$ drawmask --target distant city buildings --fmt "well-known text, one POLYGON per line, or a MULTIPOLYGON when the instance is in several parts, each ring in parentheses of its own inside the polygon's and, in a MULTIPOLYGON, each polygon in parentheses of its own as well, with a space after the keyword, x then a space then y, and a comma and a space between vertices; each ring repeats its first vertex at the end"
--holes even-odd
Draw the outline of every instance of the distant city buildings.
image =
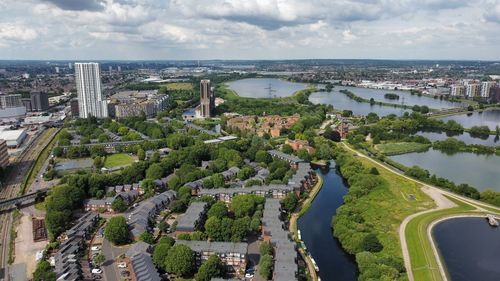
POLYGON ((470 98, 476 97, 480 96, 481 90, 481 85, 477 83, 471 83, 466 85, 466 96, 470 98))
POLYGON ((451 96, 461 97, 465 96, 465 86, 461 85, 452 85, 450 88, 450 92, 451 96))
POLYGON ((6 168, 9 164, 9 158, 7 144, 6 140, 2 139, 0 139, 0 166, 2 169, 6 168))
POLYGON ((34 111, 41 112, 39 111, 44 111, 48 110, 49 106, 49 101, 48 94, 44 92, 32 92, 30 95, 30 99, 27 100, 23 99, 23 103, 25 106, 27 111, 31 112, 34 111))
POLYGON ((26 108, 24 105, 20 94, 2 94, 0 91, 0 118, 7 118, 24 117, 26 113, 26 108))
POLYGON ((169 96, 164 94, 158 94, 158 90, 152 90, 148 91, 123 91, 111 96, 111 101, 108 105, 108 112, 110 117, 122 118, 134 116, 139 116, 143 111, 148 118, 155 117, 157 113, 165 109, 169 103, 169 96))
POLYGON ((99 67, 99 63, 75 63, 75 79, 78 96, 79 112, 79 116, 82 118, 86 118, 92 116, 99 118, 103 118, 108 117, 108 110, 107 103, 103 98, 101 90, 101 84, 99 67))
POLYGON ((79 109, 78 100, 71 100, 70 103, 70 107, 72 116, 77 117, 75 116, 79 116, 79 109))
POLYGON ((486 98, 490 97, 491 91, 492 88, 495 87, 496 83, 493 81, 485 81, 481 83, 481 97, 486 98))
POLYGON ((200 83, 200 114, 202 118, 207 118, 211 116, 215 107, 215 97, 213 87, 212 89, 210 80, 201 80, 200 83))

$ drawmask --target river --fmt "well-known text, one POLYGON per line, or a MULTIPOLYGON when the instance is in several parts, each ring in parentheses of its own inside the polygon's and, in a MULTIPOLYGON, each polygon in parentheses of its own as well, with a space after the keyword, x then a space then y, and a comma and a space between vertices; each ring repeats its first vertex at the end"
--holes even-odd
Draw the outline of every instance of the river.
POLYGON ((456 135, 449 135, 445 132, 419 132, 415 134, 425 137, 432 141, 441 141, 446 139, 452 137, 461 141, 467 144, 476 144, 490 146, 500 146, 500 137, 492 135, 490 135, 485 138, 475 138, 471 136, 467 132, 462 134, 456 135))
POLYGON ((299 83, 291 82, 285 80, 273 78, 249 78, 229 82, 225 82, 228 88, 236 92, 239 96, 246 97, 256 98, 285 97, 293 95, 296 92, 307 88, 307 84, 303 83, 299 83), (268 90, 270 86, 271 90, 268 90))
POLYGON ((333 236, 331 226, 331 221, 336 212, 336 209, 343 204, 343 197, 348 191, 341 177, 336 170, 334 164, 333 160, 330 168, 316 169, 317 173, 322 175, 323 179, 323 187, 317 195, 309 209, 298 221, 298 227, 301 232, 301 237, 318 266, 320 270, 318 275, 322 280, 329 281, 352 281, 357 280, 357 267, 354 258, 343 250, 337 239, 333 236))
POLYGON ((416 165, 427 170, 432 174, 436 174, 437 176, 449 179, 457 184, 466 183, 482 191, 489 189, 500 192, 500 156, 492 155, 478 155, 471 153, 457 153, 450 155, 431 148, 425 152, 421 152, 411 153, 393 156, 390 156, 391 159, 408 167, 416 165))
POLYGON ((433 235, 451 280, 452 281, 498 281, 500 277, 500 228, 496 228, 489 226, 484 218, 478 218, 468 217, 466 218, 457 218, 446 220, 437 224, 433 229, 433 235))
POLYGON ((439 119, 444 121, 453 120, 461 124, 466 128, 469 128, 473 126, 488 126, 491 130, 495 130, 496 126, 500 126, 500 109, 495 109, 491 110, 486 110, 482 112, 476 112, 464 114, 448 116, 439 119))

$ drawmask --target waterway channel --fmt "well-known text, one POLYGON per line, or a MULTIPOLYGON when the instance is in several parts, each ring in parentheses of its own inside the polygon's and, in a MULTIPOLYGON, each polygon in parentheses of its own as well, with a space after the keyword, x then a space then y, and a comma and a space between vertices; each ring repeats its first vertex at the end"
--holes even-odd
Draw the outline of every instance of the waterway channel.
POLYGON ((330 281, 352 281, 357 280, 357 267, 354 258, 343 250, 337 239, 333 236, 331 226, 331 221, 336 212, 336 209, 344 203, 343 197, 348 191, 345 184, 335 168, 335 164, 332 160, 329 168, 316 169, 316 172, 323 177, 323 187, 317 195, 307 212, 298 220, 298 227, 301 232, 301 237, 311 255, 315 260, 319 268, 319 276, 321 280, 330 281))
POLYGON ((496 126, 500 126, 500 109, 494 109, 490 110, 485 110, 482 112, 476 112, 456 115, 447 116, 440 119, 446 122, 449 120, 453 120, 461 124, 466 128, 469 128, 473 126, 488 126, 492 131, 495 130, 496 126))
POLYGON ((433 229, 433 236, 445 265, 451 281, 498 281, 500 277, 500 228, 496 227, 491 227, 484 218, 464 217, 466 218, 454 218, 438 223, 433 229))

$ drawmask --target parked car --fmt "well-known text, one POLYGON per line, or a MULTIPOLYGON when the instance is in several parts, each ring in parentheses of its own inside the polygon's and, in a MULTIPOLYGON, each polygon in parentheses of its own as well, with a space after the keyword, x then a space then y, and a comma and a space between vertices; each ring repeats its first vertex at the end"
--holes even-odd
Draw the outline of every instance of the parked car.
POLYGON ((102 272, 103 271, 99 268, 96 268, 92 269, 91 273, 94 274, 101 274, 102 272))
POLYGON ((245 276, 245 278, 253 278, 254 276, 254 274, 252 273, 246 273, 245 276))
POLYGON ((100 246, 92 246, 91 249, 93 251, 99 251, 100 250, 100 246))
POLYGON ((127 266, 125 262, 120 262, 122 263, 118 263, 117 266, 119 268, 127 268, 127 266))

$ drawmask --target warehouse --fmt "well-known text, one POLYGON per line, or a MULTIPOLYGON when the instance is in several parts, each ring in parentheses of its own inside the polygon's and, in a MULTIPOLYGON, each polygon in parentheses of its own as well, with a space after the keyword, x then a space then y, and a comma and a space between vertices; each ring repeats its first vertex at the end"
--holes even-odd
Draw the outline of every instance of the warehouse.
POLYGON ((12 148, 16 148, 20 146, 25 138, 26 138, 26 131, 25 129, 15 130, 9 130, 9 126, 2 126, 4 127, 0 127, 0 139, 4 139, 7 143, 7 147, 12 148))

